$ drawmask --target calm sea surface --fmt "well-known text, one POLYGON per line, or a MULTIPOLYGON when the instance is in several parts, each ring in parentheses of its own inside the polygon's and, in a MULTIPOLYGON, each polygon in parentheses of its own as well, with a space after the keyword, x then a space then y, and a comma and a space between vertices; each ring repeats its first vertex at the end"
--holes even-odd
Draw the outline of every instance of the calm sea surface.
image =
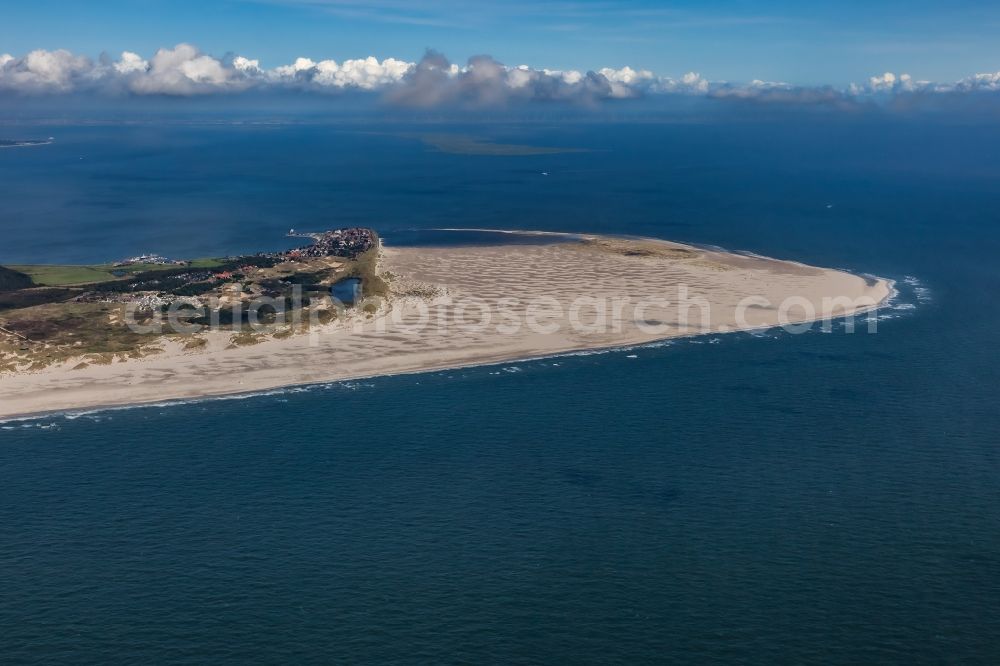
POLYGON ((616 352, 295 389, 249 398, 52 417, 0 425, 0 661, 7 663, 663 663, 998 663, 1000 646, 1000 133, 997 128, 816 120, 772 125, 579 124, 470 127, 460 131, 500 141, 590 149, 586 152, 522 156, 455 155, 394 134, 422 131, 414 127, 250 126, 6 127, 9 139, 57 138, 53 145, 0 150, 0 263, 99 262, 150 251, 177 257, 217 256, 290 245, 284 232, 363 224, 378 228, 390 244, 422 238, 415 230, 442 227, 522 228, 654 235, 871 273, 899 280, 900 295, 882 315, 877 333, 740 334, 616 352))

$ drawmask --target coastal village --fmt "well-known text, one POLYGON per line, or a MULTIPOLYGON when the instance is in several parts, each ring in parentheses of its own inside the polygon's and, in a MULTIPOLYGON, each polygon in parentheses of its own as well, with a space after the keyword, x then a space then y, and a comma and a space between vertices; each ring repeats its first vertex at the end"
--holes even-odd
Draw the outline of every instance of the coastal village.
POLYGON ((333 256, 353 258, 377 246, 377 236, 371 229, 359 227, 334 230, 316 234, 307 233, 303 234, 296 233, 294 229, 289 230, 289 236, 302 236, 312 238, 314 242, 310 245, 277 254, 276 256, 294 259, 317 258, 333 256))

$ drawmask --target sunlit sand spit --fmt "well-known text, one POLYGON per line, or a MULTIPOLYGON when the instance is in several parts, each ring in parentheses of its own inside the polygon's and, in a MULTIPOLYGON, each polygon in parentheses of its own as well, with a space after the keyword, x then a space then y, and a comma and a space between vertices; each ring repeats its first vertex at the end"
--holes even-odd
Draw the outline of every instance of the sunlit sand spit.
POLYGON ((629 239, 583 235, 561 243, 449 247, 381 248, 380 271, 391 287, 388 299, 371 307, 315 328, 308 333, 280 337, 264 335, 251 346, 232 346, 232 330, 199 333, 198 344, 164 338, 160 354, 83 367, 71 361, 34 372, 0 374, 0 417, 261 391, 286 386, 460 367, 555 355, 582 350, 635 345, 673 337, 731 332, 855 314, 887 301, 893 290, 889 281, 774 259, 699 248, 652 239, 629 239))

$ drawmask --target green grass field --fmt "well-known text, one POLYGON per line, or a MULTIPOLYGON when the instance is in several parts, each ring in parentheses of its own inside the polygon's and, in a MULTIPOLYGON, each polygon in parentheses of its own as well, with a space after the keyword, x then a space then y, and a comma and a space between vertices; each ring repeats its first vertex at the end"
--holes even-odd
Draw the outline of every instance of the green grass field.
MULTIPOLYGON (((126 267, 117 268, 110 264, 100 265, 12 265, 7 267, 26 274, 30 276, 35 284, 39 286, 71 286, 89 284, 120 279, 111 272, 117 270, 124 270, 130 273, 164 269, 170 267, 157 264, 137 264, 126 267)), ((208 258, 194 260, 188 265, 192 268, 211 268, 221 265, 221 260, 208 258)))

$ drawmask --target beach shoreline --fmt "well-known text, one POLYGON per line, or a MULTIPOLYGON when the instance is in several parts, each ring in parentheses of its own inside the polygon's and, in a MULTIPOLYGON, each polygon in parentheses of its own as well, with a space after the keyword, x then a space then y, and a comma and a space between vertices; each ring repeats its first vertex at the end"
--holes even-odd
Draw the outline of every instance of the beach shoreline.
MULTIPOLYGON (((682 336, 667 337, 642 343, 599 347, 587 347, 544 355, 497 359, 458 365, 445 364, 439 367, 428 366, 420 369, 395 371, 384 373, 342 377, 335 379, 305 383, 280 385, 266 388, 215 393, 200 392, 189 396, 120 403, 99 404, 88 407, 59 409, 8 415, 0 414, 0 425, 70 415, 75 416, 130 409, 177 406, 199 402, 208 402, 222 400, 237 400, 281 394, 293 389, 309 389, 330 384, 354 382, 390 377, 437 373, 446 371, 496 367, 578 356, 588 354, 617 353, 651 347, 665 343, 721 335, 762 333, 781 328, 780 326, 763 327, 733 330, 725 333, 706 332, 682 336)), ((853 315, 864 314, 883 308, 894 297, 891 293, 880 303, 866 310, 860 310, 853 315)), ((822 320, 816 319, 793 323, 815 323, 822 320)))

